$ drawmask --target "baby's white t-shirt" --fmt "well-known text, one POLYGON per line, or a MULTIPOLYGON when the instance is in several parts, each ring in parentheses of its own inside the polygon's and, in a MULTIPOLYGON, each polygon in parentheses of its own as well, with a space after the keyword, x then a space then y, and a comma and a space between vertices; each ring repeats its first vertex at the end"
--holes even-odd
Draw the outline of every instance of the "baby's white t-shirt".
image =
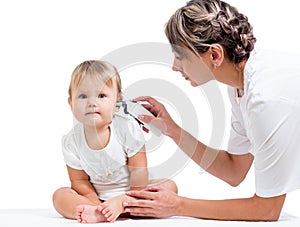
POLYGON ((244 84, 244 95, 240 98, 236 98, 236 88, 229 87, 228 91, 232 106, 231 132, 228 147, 228 152, 234 154, 245 154, 251 152, 254 156, 254 166, 255 172, 256 194, 262 197, 270 197, 284 194, 290 191, 300 188, 300 79, 300 60, 299 55, 288 53, 282 53, 263 50, 256 50, 250 57, 245 67, 244 84))
POLYGON ((100 150, 94 150, 90 149, 86 141, 83 126, 81 123, 77 123, 69 133, 62 138, 62 149, 65 162, 69 167, 79 170, 83 170, 90 176, 90 181, 94 187, 100 200, 107 200, 113 197, 123 194, 130 189, 130 177, 127 165, 127 159, 135 155, 145 145, 145 140, 141 129, 136 121, 123 116, 115 115, 110 126, 111 133, 109 141, 106 147, 100 150))

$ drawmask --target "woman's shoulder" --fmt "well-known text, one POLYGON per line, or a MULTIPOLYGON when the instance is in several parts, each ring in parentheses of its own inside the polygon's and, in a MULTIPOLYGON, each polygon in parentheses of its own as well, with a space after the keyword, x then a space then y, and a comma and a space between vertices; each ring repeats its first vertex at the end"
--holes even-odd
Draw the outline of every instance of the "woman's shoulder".
POLYGON ((283 66, 288 66, 293 67, 295 62, 299 62, 300 57, 300 53, 299 53, 295 51, 278 49, 256 48, 251 52, 250 56, 246 65, 250 65, 263 69, 265 69, 269 67, 274 69, 279 68, 283 66))
POLYGON ((291 90, 299 94, 298 89, 294 85, 300 83, 300 55, 294 52, 283 51, 279 50, 256 49, 249 59, 246 65, 245 69, 244 88, 247 94, 259 94, 263 97, 276 98, 283 96, 283 95, 289 97, 291 90))

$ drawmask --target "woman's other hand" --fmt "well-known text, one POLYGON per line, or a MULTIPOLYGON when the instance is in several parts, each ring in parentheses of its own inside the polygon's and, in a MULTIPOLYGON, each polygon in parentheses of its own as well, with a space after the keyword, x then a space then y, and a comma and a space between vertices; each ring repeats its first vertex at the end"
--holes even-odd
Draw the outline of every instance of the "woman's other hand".
POLYGON ((148 216, 160 218, 173 216, 179 214, 180 204, 179 206, 180 201, 180 197, 175 193, 163 187, 155 186, 150 187, 150 186, 141 191, 130 191, 125 194, 137 198, 137 200, 127 201, 124 202, 123 205, 125 208, 125 212, 127 212, 134 216, 148 216))

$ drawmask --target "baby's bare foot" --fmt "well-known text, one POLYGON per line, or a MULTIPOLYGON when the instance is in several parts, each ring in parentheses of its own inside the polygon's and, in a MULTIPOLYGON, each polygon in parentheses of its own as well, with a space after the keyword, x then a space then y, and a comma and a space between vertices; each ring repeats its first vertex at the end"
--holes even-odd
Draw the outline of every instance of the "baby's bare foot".
POLYGON ((80 205, 75 209, 77 209, 77 213, 76 218, 78 222, 83 223, 92 223, 107 222, 107 220, 102 213, 102 209, 104 209, 100 206, 86 205, 80 205))
POLYGON ((122 196, 118 197, 115 197, 111 199, 108 200, 102 204, 101 203, 102 208, 103 206, 102 213, 107 220, 107 221, 112 222, 113 222, 118 218, 120 214, 124 213, 124 208, 122 204, 122 196))

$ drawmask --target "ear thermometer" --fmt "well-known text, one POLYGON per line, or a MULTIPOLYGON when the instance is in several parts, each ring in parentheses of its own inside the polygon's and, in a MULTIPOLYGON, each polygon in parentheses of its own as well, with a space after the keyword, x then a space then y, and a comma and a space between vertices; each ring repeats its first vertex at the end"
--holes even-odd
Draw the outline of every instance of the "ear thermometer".
POLYGON ((126 101, 118 102, 116 105, 120 107, 123 107, 124 113, 129 115, 135 119, 144 130, 144 131, 149 132, 149 130, 154 134, 159 137, 162 133, 157 127, 151 124, 146 123, 138 119, 138 115, 147 115, 154 116, 153 114, 141 105, 139 103, 129 100, 126 101))

